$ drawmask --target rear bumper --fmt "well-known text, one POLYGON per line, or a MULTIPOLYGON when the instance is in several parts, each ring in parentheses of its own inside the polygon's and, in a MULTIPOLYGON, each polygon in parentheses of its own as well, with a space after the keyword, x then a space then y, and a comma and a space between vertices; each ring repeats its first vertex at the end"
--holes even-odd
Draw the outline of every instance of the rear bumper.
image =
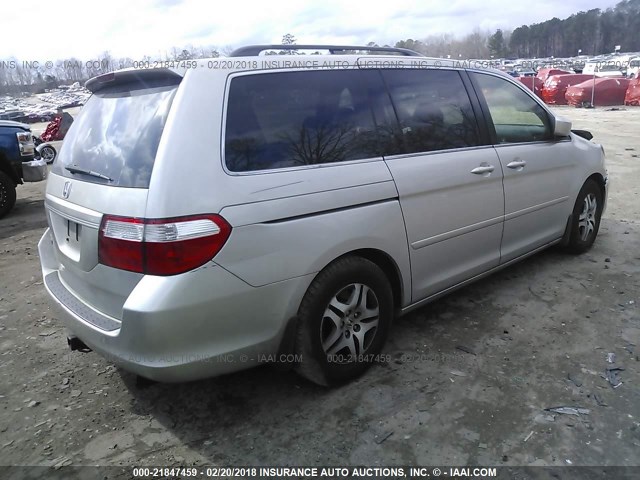
POLYGON ((312 275, 254 288, 220 267, 212 263, 190 272, 172 277, 145 276, 135 287, 124 304, 121 320, 104 315, 85 303, 62 280, 58 274, 51 234, 47 229, 38 245, 46 288, 61 319, 71 332, 91 348, 122 368, 150 379, 167 382, 181 382, 205 378, 248 368, 265 362, 277 353, 288 320, 296 314, 300 301, 312 279, 312 275))

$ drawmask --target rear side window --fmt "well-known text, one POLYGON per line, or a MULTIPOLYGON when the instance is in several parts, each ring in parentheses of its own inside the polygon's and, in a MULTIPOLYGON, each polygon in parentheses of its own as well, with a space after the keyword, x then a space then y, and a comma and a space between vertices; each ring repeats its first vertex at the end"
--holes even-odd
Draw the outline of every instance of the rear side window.
POLYGON ((84 181, 123 187, 148 188, 159 143, 174 94, 177 88, 177 79, 168 79, 149 82, 137 82, 106 87, 93 94, 87 102, 66 136, 59 158, 54 165, 53 172, 71 178, 80 178, 84 181), (78 173, 78 169, 94 172, 110 179, 83 173, 78 173), (77 173, 72 173, 66 168, 72 168, 77 173))
POLYGON ((475 146, 480 145, 476 119, 467 93, 458 71, 442 70, 384 70, 383 75, 390 93, 404 139, 404 145, 407 153, 424 152, 475 146))
POLYGON ((346 70, 342 71, 332 70, 257 74, 236 77, 231 80, 227 109, 225 141, 225 163, 230 171, 241 172, 313 165, 369 158, 379 156, 372 113, 369 103, 368 92, 363 72, 346 70))
POLYGON ((487 104, 495 130, 498 143, 518 143, 548 140, 553 138, 549 117, 544 109, 532 98, 526 93, 508 80, 491 75, 472 72, 487 104))

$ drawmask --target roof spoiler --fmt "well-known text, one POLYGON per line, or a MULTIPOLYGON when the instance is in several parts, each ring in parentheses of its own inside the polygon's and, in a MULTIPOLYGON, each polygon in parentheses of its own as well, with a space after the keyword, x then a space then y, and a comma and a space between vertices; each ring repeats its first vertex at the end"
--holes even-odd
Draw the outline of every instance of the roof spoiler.
POLYGON ((297 50, 327 50, 332 54, 343 52, 354 51, 382 52, 399 54, 405 56, 424 56, 415 51, 409 49, 390 47, 350 46, 328 45, 284 45, 272 44, 270 45, 252 45, 239 48, 232 52, 228 57, 236 57, 257 56, 262 52, 268 50, 286 50, 290 51, 297 50))
POLYGON ((88 80, 85 84, 85 88, 94 93, 104 88, 127 83, 154 84, 158 82, 166 82, 169 84, 178 84, 182 79, 181 75, 172 70, 164 68, 158 69, 130 69, 111 72, 94 77, 88 80))

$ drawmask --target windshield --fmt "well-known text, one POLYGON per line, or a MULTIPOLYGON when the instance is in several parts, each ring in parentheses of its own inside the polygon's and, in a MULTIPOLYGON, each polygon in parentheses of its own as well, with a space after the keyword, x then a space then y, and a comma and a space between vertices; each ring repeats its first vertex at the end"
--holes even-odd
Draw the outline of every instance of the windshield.
POLYGON ((84 181, 123 187, 148 188, 158 146, 173 97, 177 88, 176 81, 138 82, 104 88, 91 96, 66 136, 58 160, 54 163, 53 172, 71 178, 80 178, 84 181), (91 175, 82 171, 97 173, 91 175))

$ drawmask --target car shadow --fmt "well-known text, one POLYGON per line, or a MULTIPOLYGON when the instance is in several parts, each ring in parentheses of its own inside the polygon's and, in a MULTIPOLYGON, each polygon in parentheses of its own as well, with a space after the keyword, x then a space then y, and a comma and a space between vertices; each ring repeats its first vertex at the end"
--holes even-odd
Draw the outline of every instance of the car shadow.
POLYGON ((18 198, 14 207, 4 218, 0 219, 0 239, 4 239, 22 234, 28 231, 39 229, 45 229, 47 225, 43 199, 30 196, 25 198, 18 198))
MULTIPOLYGON (((424 396, 424 390, 434 387, 424 379, 425 372, 436 378, 439 369, 456 354, 469 356, 484 337, 504 334, 497 313, 501 307, 491 306, 493 314, 480 314, 483 303, 491 303, 496 292, 510 288, 515 279, 532 276, 538 272, 542 275, 553 265, 572 262, 573 257, 553 249, 549 249, 471 285, 464 287, 397 320, 392 331, 381 362, 375 365, 364 375, 349 384, 330 389, 317 386, 301 378, 291 371, 282 371, 269 365, 211 379, 181 384, 139 383, 135 375, 120 370, 124 383, 131 393, 131 410, 136 415, 151 416, 179 440, 179 444, 167 445, 167 450, 179 445, 187 446, 212 463, 247 465, 257 463, 273 465, 312 462, 317 452, 310 451, 293 453, 290 449, 311 438, 325 445, 329 442, 342 443, 345 430, 365 430, 405 403, 424 396), (433 358, 433 364, 418 367, 406 364, 402 357, 410 348, 412 352, 416 343, 424 344, 426 352, 436 350, 447 358, 433 358), (393 400, 389 404, 369 403, 368 392, 380 390, 384 385, 392 391, 393 400), (460 332, 467 330, 470 318, 474 318, 478 332, 484 332, 476 337, 467 336, 468 352, 459 351, 460 332), (268 442, 274 440, 267 455, 265 448, 257 448, 257 442, 268 442), (227 443, 233 444, 234 448, 224 448, 227 443), (246 455, 255 448, 256 455, 246 455)), ((373 429, 372 438, 379 434, 373 429)))

